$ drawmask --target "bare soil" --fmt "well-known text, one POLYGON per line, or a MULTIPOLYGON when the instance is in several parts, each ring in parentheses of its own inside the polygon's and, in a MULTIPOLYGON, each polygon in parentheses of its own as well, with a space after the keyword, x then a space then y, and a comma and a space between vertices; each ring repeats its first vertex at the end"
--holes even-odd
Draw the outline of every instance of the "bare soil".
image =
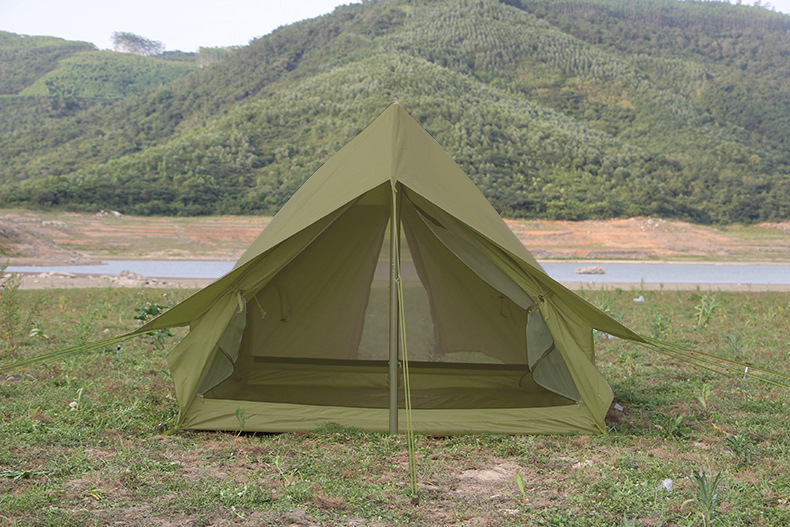
MULTIPOLYGON (((165 217, 133 217, 105 211, 95 214, 59 212, 38 212, 15 210, 0 210, 0 256, 11 265, 69 265, 93 263, 108 259, 236 260, 269 222, 269 217, 237 216, 175 218, 165 217)), ((703 226, 677 221, 638 217, 605 221, 505 220, 513 232, 538 259, 627 260, 764 262, 781 263, 790 262, 790 222, 720 227, 703 226)), ((182 280, 165 282, 139 277, 51 275, 24 275, 23 288, 128 286, 201 287, 211 280, 182 280)))
POLYGON ((776 223, 764 223, 750 226, 734 225, 719 227, 696 225, 686 222, 640 217, 627 219, 595 220, 578 222, 537 220, 506 220, 509 226, 530 251, 539 259, 637 260, 690 261, 768 262, 777 263, 790 261, 790 222, 776 223))

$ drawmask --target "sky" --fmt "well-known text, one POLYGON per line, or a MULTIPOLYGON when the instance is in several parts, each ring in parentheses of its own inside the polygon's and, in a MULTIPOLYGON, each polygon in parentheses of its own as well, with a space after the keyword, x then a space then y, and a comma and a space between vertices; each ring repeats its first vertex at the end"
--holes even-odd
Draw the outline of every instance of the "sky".
MULTIPOLYGON (((166 50, 196 51, 200 47, 246 45, 253 39, 269 33, 278 27, 331 12, 338 5, 356 3, 361 0, 91 0, 0 0, 0 30, 26 35, 47 35, 66 39, 91 42, 101 49, 112 49, 112 33, 117 31, 133 33, 163 43, 166 50)), ((777 10, 790 15, 790 0, 759 0, 762 6, 769 3, 777 10)), ((755 1, 743 0, 746 5, 755 1)))
POLYGON ((253 39, 269 33, 278 27, 332 12, 336 6, 360 2, 358 0, 0 0, 0 30, 25 35, 48 35, 66 39, 91 42, 101 49, 112 49, 112 32, 129 32, 163 43, 166 50, 196 51, 200 47, 246 45, 253 39))

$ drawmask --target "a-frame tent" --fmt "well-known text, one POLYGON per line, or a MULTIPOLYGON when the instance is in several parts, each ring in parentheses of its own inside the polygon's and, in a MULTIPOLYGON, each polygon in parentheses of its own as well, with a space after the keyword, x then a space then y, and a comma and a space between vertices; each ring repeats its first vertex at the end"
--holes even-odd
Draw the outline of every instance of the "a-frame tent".
POLYGON ((404 381, 409 385, 414 430, 438 434, 473 433, 601 432, 613 393, 595 367, 593 329, 642 343, 643 339, 548 276, 457 164, 401 106, 395 103, 308 179, 247 250, 231 272, 134 333, 176 326, 189 326, 189 332, 168 357, 180 407, 180 428, 277 432, 311 430, 329 422, 374 431, 395 431, 404 425, 404 381), (408 352, 407 379, 398 364, 408 352))

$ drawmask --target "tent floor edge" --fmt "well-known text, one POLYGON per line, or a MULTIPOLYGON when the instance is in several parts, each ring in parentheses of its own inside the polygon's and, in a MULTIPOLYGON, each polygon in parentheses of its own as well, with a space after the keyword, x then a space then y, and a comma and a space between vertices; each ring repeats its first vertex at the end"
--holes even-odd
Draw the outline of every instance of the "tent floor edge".
MULTIPOLYGON (((271 403, 202 398, 195 400, 184 414, 179 426, 184 429, 239 431, 241 424, 237 416, 239 411, 244 411, 244 431, 274 433, 315 431, 322 426, 331 424, 360 429, 375 433, 387 433, 389 429, 389 414, 387 408, 367 408, 271 403)), ((553 407, 529 408, 440 409, 412 409, 414 432, 430 431, 432 435, 438 434, 457 435, 486 433, 505 434, 555 434, 574 433, 598 434, 605 433, 597 422, 603 419, 594 417, 584 405, 575 404, 553 407)), ((405 415, 399 417, 399 426, 405 430, 405 415)))

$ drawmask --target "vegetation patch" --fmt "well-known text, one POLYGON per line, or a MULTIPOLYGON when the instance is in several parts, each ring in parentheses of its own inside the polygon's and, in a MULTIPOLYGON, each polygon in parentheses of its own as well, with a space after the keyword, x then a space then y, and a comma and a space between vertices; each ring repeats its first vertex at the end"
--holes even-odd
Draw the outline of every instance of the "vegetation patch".
MULTIPOLYGON (((164 356, 184 332, 165 338, 165 350, 149 336, 111 348, 0 377, 0 517, 6 525, 105 525, 109 523, 196 525, 437 525, 441 524, 610 526, 615 525, 780 525, 790 523, 790 397, 785 390, 696 369, 618 340, 597 336, 598 365, 615 392, 616 401, 607 418, 607 435, 517 436, 416 436, 419 505, 411 505, 405 438, 329 425, 309 433, 272 434, 181 431, 170 434, 178 410, 164 356)), ((688 291, 584 290, 582 295, 611 312, 635 330, 648 334, 662 316, 662 338, 755 364, 786 371, 790 333, 790 293, 715 293, 716 305, 699 324, 703 294, 688 291)), ((187 290, 96 289, 23 291, 4 309, 16 311, 15 341, 2 340, 3 364, 133 329, 148 306, 170 306, 192 293, 187 290)))

